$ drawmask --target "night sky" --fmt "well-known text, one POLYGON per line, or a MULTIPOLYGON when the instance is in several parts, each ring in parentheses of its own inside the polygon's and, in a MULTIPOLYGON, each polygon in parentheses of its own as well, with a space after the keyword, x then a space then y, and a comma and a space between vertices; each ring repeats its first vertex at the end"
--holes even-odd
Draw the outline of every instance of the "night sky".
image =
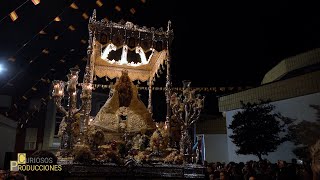
POLYGON ((172 44, 172 77, 174 86, 180 86, 183 79, 192 80, 192 85, 205 87, 212 86, 257 86, 263 78, 264 74, 284 58, 319 47, 320 43, 320 13, 313 4, 300 4, 278 3, 260 4, 208 1, 199 1, 147 0, 143 1, 137 0, 101 0, 104 6, 100 7, 94 1, 70 0, 43 0, 36 7, 31 1, 27 2, 16 11, 19 17, 15 22, 10 21, 9 13, 25 2, 25 0, 5 0, 0 2, 0 63, 8 69, 0 75, 0 93, 15 96, 17 100, 23 96, 34 97, 48 95, 48 88, 51 84, 38 81, 42 78, 51 80, 56 79, 66 80, 65 76, 69 68, 78 65, 83 69, 85 62, 81 60, 86 54, 87 45, 79 41, 88 39, 87 21, 81 16, 84 12, 91 16, 93 9, 97 9, 98 20, 106 17, 110 20, 117 22, 121 20, 130 21, 141 26, 166 28, 168 20, 171 20, 174 32, 174 40, 172 44), (80 9, 73 9, 68 6, 74 1, 80 9), (53 20, 58 14, 61 19, 60 23, 53 20), (71 25, 75 27, 74 32, 67 29, 71 25), (42 49, 47 49, 49 54, 42 53, 42 49), (119 6, 122 11, 116 11, 115 6, 119 6), (130 11, 131 7, 136 11, 133 15, 130 11), (15 61, 8 61, 9 57, 14 57, 15 61), (37 87, 37 91, 29 91, 33 87, 37 87), (44 35, 39 34, 40 30, 44 30, 44 35))

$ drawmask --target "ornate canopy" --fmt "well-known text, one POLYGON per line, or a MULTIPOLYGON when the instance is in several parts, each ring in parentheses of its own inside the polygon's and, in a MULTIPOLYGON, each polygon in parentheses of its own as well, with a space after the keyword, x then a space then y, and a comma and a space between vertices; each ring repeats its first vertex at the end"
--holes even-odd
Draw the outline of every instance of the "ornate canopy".
POLYGON ((165 62, 169 55, 169 51, 168 50, 173 38, 173 32, 170 28, 172 22, 168 22, 167 30, 165 31, 161 28, 157 29, 153 28, 141 27, 130 22, 121 21, 117 23, 105 20, 97 21, 94 13, 89 22, 89 32, 92 32, 91 37, 93 34, 92 43, 92 48, 91 63, 93 60, 92 69, 95 76, 102 77, 107 77, 112 79, 121 76, 121 72, 123 69, 127 69, 129 75, 132 80, 138 80, 143 81, 152 80, 157 74, 159 69, 165 62), (133 54, 130 56, 130 60, 129 57, 129 53, 133 54))
MULTIPOLYGON (((101 78, 102 77, 107 76, 107 77, 112 79, 121 76, 121 72, 124 68, 128 70, 128 73, 131 79, 134 80, 146 81, 150 79, 153 79, 161 65, 164 64, 165 61, 167 57, 167 50, 163 50, 159 52, 155 50, 154 51, 149 61, 145 64, 132 63, 126 63, 122 64, 118 63, 122 60, 105 60, 100 57, 102 56, 97 56, 95 60, 95 66, 94 71, 95 75, 101 78)), ((102 45, 98 42, 96 47, 98 47, 102 45)))

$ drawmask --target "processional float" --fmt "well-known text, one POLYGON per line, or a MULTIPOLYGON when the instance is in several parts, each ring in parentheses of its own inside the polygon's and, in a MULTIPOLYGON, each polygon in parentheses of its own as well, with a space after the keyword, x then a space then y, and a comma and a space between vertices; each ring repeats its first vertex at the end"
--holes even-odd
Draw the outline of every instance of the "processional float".
MULTIPOLYGON (((183 92, 179 94, 171 90, 170 53, 170 48, 173 38, 173 31, 169 20, 166 30, 153 28, 141 27, 130 22, 121 22, 117 23, 103 20, 97 22, 95 10, 88 24, 89 36, 87 54, 87 62, 82 83, 78 83, 79 69, 71 68, 67 83, 59 80, 54 80, 52 95, 58 110, 62 112, 65 116, 59 130, 61 142, 58 158, 63 159, 72 159, 79 162, 110 162, 122 164, 130 160, 141 163, 149 161, 176 164, 182 164, 191 163, 192 147, 194 142, 192 134, 193 126, 199 118, 203 105, 204 97, 199 96, 190 86, 191 81, 184 81, 183 92), (164 123, 154 123, 150 114, 158 112, 152 112, 152 86, 161 69, 166 69, 165 95, 166 99, 166 118, 164 123), (94 81, 95 76, 100 77, 117 78, 117 82, 111 88, 108 100, 95 117, 90 116, 94 81), (139 98, 137 88, 132 82, 136 80, 148 83, 149 91, 148 104, 146 107, 139 98), (64 98, 68 98, 68 108, 63 107, 60 101, 64 98), (176 131, 180 134, 179 141, 171 138, 176 131), (121 54, 118 58, 112 59, 116 53, 121 54), (135 55, 136 59, 130 59, 130 53, 135 55), (79 91, 81 102, 77 100, 79 91), (82 87, 77 91, 77 86, 82 87)), ((194 152, 200 153, 201 147, 194 152)))

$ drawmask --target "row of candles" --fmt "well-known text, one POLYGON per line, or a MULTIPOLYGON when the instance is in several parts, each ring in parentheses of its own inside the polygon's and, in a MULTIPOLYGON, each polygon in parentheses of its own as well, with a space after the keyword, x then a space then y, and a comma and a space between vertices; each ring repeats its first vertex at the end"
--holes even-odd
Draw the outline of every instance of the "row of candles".
MULTIPOLYGON (((76 86, 78 83, 78 76, 79 70, 74 68, 72 68, 70 69, 70 73, 68 76, 68 82, 66 82, 59 80, 54 80, 53 83, 53 87, 52 96, 55 97, 63 97, 64 95, 64 91, 66 83, 67 85, 67 91, 72 93, 71 95, 75 96, 76 94, 76 86)), ((82 98, 86 98, 89 95, 93 88, 92 83, 83 83, 82 86, 82 98)))

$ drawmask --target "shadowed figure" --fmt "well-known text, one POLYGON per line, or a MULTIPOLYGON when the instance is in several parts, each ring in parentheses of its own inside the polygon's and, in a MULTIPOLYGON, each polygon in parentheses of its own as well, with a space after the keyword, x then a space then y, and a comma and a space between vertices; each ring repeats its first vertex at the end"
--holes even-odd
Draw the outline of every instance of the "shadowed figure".
POLYGON ((128 75, 128 72, 124 70, 122 73, 122 75, 119 79, 119 80, 115 86, 115 88, 118 92, 119 100, 119 107, 125 106, 123 107, 129 107, 129 105, 130 105, 133 93, 131 85, 131 81, 128 75))

